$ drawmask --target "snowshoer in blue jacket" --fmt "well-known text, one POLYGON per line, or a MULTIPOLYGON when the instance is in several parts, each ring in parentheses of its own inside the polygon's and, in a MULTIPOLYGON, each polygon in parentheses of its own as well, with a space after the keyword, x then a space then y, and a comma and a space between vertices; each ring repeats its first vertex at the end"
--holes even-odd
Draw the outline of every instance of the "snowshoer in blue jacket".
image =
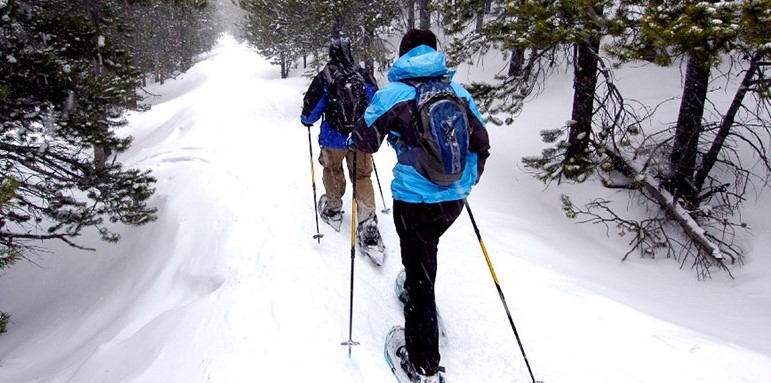
POLYGON ((350 41, 346 38, 334 38, 329 45, 329 60, 325 68, 314 77, 304 96, 302 113, 300 118, 303 125, 309 127, 322 117, 319 138, 320 154, 318 160, 323 168, 322 179, 326 194, 321 196, 318 209, 323 220, 339 231, 342 220, 342 199, 346 186, 346 182, 343 165, 345 159, 350 179, 355 179, 357 202, 357 231, 359 243, 370 246, 382 243, 377 224, 376 208, 371 175, 373 168, 372 155, 367 153, 360 153, 357 158, 356 175, 353 174, 353 152, 346 147, 347 133, 342 133, 330 124, 328 113, 331 107, 328 92, 334 76, 341 70, 357 70, 362 75, 366 88, 368 103, 377 89, 377 85, 373 77, 355 64, 351 54, 350 41))
POLYGON ((440 236, 449 228, 462 211, 464 199, 479 180, 489 153, 489 139, 483 120, 475 103, 468 91, 454 81, 450 83, 455 93, 464 102, 470 131, 468 138, 468 151, 465 168, 460 179, 446 186, 439 185, 426 178, 408 161, 399 156, 406 148, 417 146, 419 141, 417 122, 416 88, 410 82, 453 75, 446 67, 444 55, 436 51, 437 46, 436 37, 431 31, 414 29, 407 32, 401 41, 399 52, 400 56, 388 73, 389 82, 376 93, 363 118, 356 124, 349 139, 349 147, 368 153, 376 152, 386 137, 397 153, 398 161, 393 170, 394 178, 392 184, 394 223, 400 239, 401 258, 406 272, 404 305, 406 346, 396 353, 402 358, 401 366, 414 382, 440 382, 437 317, 434 286, 437 268, 437 248, 440 236))

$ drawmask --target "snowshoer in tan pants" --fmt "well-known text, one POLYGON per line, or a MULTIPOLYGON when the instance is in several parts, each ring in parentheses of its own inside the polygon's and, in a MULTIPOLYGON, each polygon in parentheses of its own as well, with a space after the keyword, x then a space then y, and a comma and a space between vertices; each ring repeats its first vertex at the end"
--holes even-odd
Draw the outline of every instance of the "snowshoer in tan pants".
POLYGON ((318 211, 322 219, 336 230, 341 230, 343 199, 346 187, 346 181, 343 163, 345 162, 351 182, 355 179, 357 212, 357 236, 360 244, 364 246, 382 245, 382 239, 378 230, 373 187, 370 176, 373 170, 372 154, 348 150, 346 141, 355 121, 361 118, 377 88, 374 78, 355 63, 351 55, 350 41, 345 38, 334 38, 329 47, 329 62, 313 79, 304 97, 301 118, 302 124, 309 127, 320 118, 322 119, 319 137, 320 154, 319 161, 323 168, 322 178, 326 193, 319 199, 318 211), (356 156, 356 175, 354 176, 354 156, 356 156))

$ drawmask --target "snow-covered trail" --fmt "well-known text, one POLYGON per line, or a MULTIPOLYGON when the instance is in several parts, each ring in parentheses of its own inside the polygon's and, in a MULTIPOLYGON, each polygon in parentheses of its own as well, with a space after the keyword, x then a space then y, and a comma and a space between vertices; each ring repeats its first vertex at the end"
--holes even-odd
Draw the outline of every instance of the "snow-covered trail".
MULTIPOLYGON (((380 214, 380 228, 389 250, 384 266, 376 267, 358 253, 355 259, 353 339, 359 342, 350 355, 340 343, 348 339, 350 279, 350 221, 345 221, 339 234, 320 222, 323 239, 316 243, 308 132, 298 121, 306 77, 278 78, 278 70, 243 45, 225 37, 218 47, 187 73, 163 86, 150 87, 152 110, 130 116, 134 147, 120 157, 127 165, 151 169, 158 180, 155 203, 159 208, 159 221, 137 229, 121 229, 124 238, 116 247, 88 239, 100 251, 86 254, 61 247, 32 264, 19 265, 0 279, 1 285, 29 295, 31 299, 0 299, 0 309, 13 313, 15 324, 0 340, 0 382, 147 382, 394 382, 381 353, 387 329, 404 320, 393 292, 393 279, 401 268, 397 238, 390 215, 380 214)), ((469 200, 536 377, 549 383, 760 382, 771 375, 771 351, 763 350, 770 310, 751 308, 768 301, 766 292, 747 297, 751 302, 735 306, 738 323, 757 333, 757 345, 736 333, 714 335, 717 320, 706 318, 700 328, 689 327, 712 298, 724 299, 731 293, 728 285, 706 286, 713 298, 686 291, 683 298, 662 295, 662 306, 652 299, 674 287, 690 290, 695 286, 682 271, 667 266, 617 262, 617 246, 588 238, 558 214, 554 196, 541 196, 542 185, 517 169, 522 147, 537 142, 536 124, 523 123, 526 131, 490 127, 494 153, 481 183, 469 200), (689 302, 693 307, 681 308, 682 325, 663 320, 678 302, 689 302)), ((529 382, 529 376, 466 212, 441 240, 437 297, 450 338, 441 355, 449 382, 529 382)), ((375 156, 386 202, 390 208, 391 149, 386 147, 375 156)), ((311 134, 318 195, 322 191, 315 126, 311 134)), ((522 115, 526 122, 540 117, 522 115)))
MULTIPOLYGON (((314 229, 307 130, 297 122, 302 93, 307 85, 306 78, 276 79, 276 68, 267 65, 250 52, 225 45, 195 69, 208 79, 197 91, 184 96, 198 98, 192 108, 201 113, 189 135, 173 141, 180 148, 201 146, 217 155, 209 160, 230 174, 202 178, 208 184, 217 185, 212 197, 232 213, 232 222, 223 222, 236 249, 221 254, 235 274, 230 288, 232 303, 225 326, 230 330, 231 347, 226 354, 215 359, 208 378, 218 382, 251 381, 269 376, 286 382, 310 378, 334 381, 390 382, 391 378, 381 359, 383 336, 392 325, 401 323, 402 317, 392 291, 392 280, 400 268, 398 241, 389 215, 381 215, 381 230, 390 250, 386 264, 379 269, 357 254, 355 261, 353 339, 360 342, 349 359, 340 342, 348 339, 350 264, 350 226, 347 220, 338 234, 321 223, 322 243, 311 240, 314 229), (185 143, 200 136, 201 143, 185 143)), ((682 351, 695 346, 681 336, 682 329, 650 317, 603 296, 564 275, 524 259, 565 258, 565 254, 550 244, 548 239, 510 211, 498 211, 499 201, 512 197, 506 189, 498 187, 495 174, 508 168, 500 161, 498 170, 490 171, 479 189, 490 197, 470 199, 536 376, 547 381, 640 381, 685 379, 726 354, 724 349, 697 334, 690 334, 707 344, 698 346, 700 353, 689 359, 654 350, 664 347, 682 351), (648 362, 660 371, 629 377, 640 363, 629 356, 643 351, 648 362), (584 356, 588 348, 600 354, 587 360, 584 356), (602 361, 604 368, 591 361, 602 361)), ((470 223, 464 213, 440 243, 440 274, 437 289, 439 305, 445 314, 450 341, 443 353, 443 364, 448 366, 447 378, 460 382, 480 381, 501 382, 527 381, 528 375, 470 223)), ((390 205, 390 168, 395 159, 387 148, 376 155, 386 202, 390 205)), ((318 176, 316 130, 312 129, 313 161, 318 176)), ((498 153, 506 153, 504 141, 495 143, 498 153)), ((324 191, 317 175, 319 195, 324 191)))

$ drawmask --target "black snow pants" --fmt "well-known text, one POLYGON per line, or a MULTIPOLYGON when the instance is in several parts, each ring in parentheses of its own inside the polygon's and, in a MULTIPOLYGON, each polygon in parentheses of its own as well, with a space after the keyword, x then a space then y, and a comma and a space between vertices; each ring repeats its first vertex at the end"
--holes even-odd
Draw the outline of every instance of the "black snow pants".
POLYGON ((438 331, 434 285, 437 271, 437 248, 441 235, 448 229, 461 213, 464 205, 463 200, 449 201, 438 203, 410 203, 394 200, 393 206, 395 227, 400 239, 401 257, 406 273, 405 289, 407 293, 407 301, 404 308, 406 344, 410 361, 417 371, 426 375, 432 375, 438 372, 440 356, 438 346, 438 331))

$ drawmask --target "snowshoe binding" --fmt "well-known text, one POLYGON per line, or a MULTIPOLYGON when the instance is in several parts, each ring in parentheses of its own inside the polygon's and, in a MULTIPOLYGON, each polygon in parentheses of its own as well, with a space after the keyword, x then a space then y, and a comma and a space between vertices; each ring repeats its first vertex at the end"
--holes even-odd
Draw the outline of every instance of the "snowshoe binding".
POLYGON ((358 224, 357 231, 357 240, 360 251, 371 259, 377 266, 381 266, 383 264, 385 256, 385 246, 383 242, 377 226, 377 222, 376 218, 370 218, 358 224))

